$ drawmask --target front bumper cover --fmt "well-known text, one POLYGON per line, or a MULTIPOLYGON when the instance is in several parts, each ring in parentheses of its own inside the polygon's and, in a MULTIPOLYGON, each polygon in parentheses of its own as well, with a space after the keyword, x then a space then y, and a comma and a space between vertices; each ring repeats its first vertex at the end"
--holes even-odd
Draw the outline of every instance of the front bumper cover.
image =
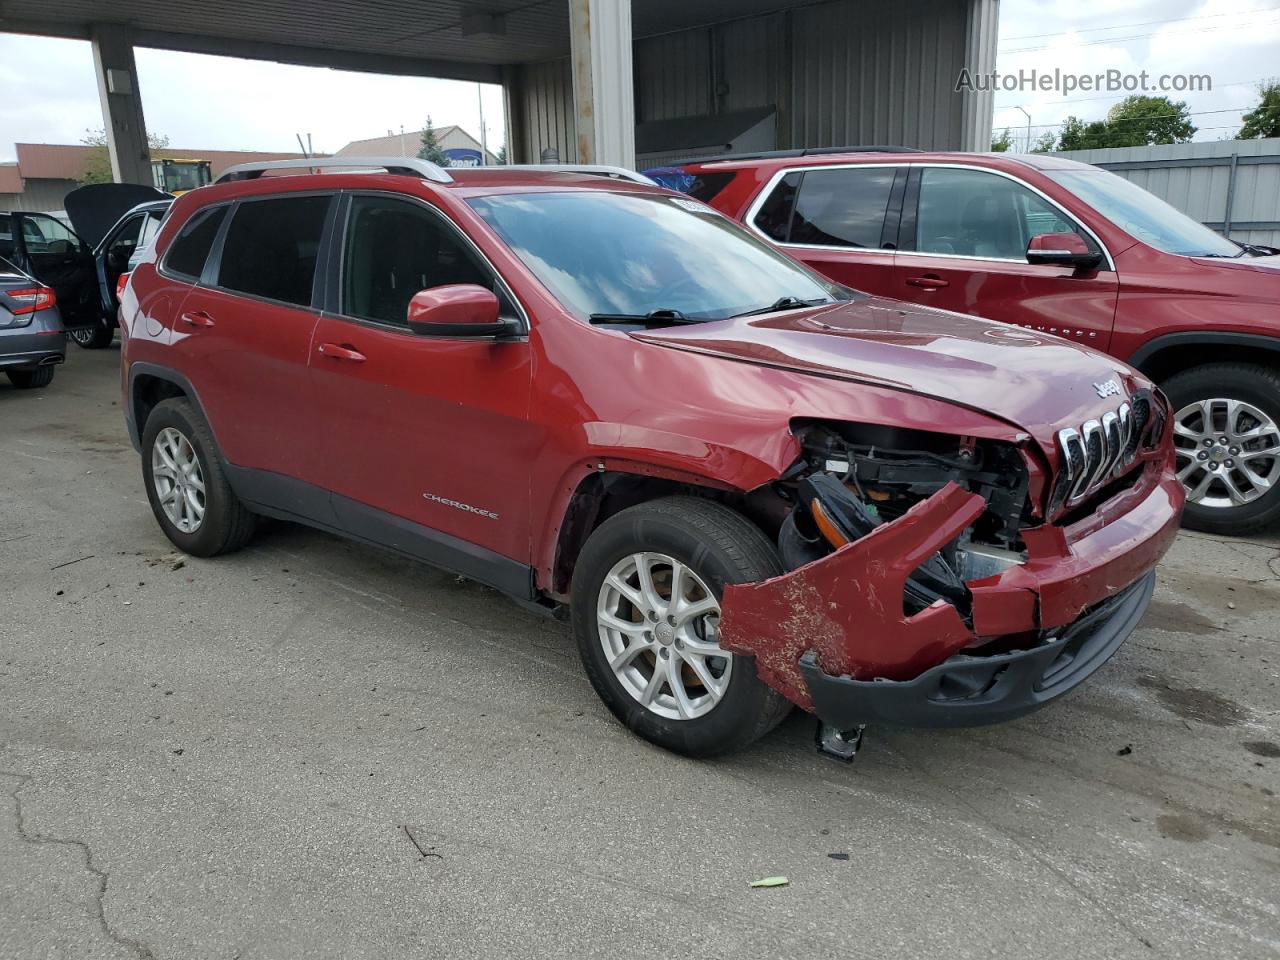
MULTIPOLYGON (((858 711, 873 709, 866 691, 875 684, 916 684, 927 693, 934 681, 944 690, 968 684, 970 690, 1004 698, 1004 706, 993 710, 991 720, 1028 711, 1059 694, 1044 695, 1046 671, 1055 671, 1045 637, 1058 636, 1063 650, 1080 640, 1075 627, 1116 597, 1140 595, 1127 589, 1146 580, 1177 534, 1184 492, 1172 472, 1170 462, 1152 460, 1134 485, 1100 506, 1088 519, 1068 528, 1045 525, 1025 531, 1028 560, 998 575, 968 583, 973 602, 969 623, 952 604, 940 600, 917 614, 906 614, 903 602, 905 580, 927 559, 969 527, 983 510, 983 500, 952 483, 890 522, 826 556, 768 581, 726 586, 721 609, 720 646, 737 654, 753 657, 760 679, 801 707, 815 712, 818 687, 853 691, 858 711), (1006 684, 1021 678, 1039 687, 1025 696, 994 690, 974 660, 1006 667, 1006 684), (1005 650, 1023 650, 1003 661, 966 654, 997 640, 1005 650)), ((951 707, 947 724, 983 723, 979 713, 951 707)), ((885 712, 905 717, 912 711, 888 705, 885 712)), ((1133 626, 1113 638, 1117 647, 1133 626)))
POLYGON ((851 730, 864 723, 919 727, 957 727, 989 724, 1018 718, 1067 693, 1088 678, 1110 658, 1134 630, 1150 603, 1156 578, 1153 572, 1030 649, 986 657, 958 654, 909 681, 870 680, 860 681, 848 676, 831 676, 821 669, 812 650, 801 657, 799 664, 816 717, 838 730, 851 730))

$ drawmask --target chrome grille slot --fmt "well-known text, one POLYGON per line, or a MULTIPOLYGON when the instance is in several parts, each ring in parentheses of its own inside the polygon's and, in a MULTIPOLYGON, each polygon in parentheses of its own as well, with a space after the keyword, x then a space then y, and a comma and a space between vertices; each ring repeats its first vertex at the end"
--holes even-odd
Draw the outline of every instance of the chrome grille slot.
POLYGON ((1049 510, 1051 515, 1063 508, 1076 506, 1103 486, 1134 462, 1152 416, 1151 400, 1144 390, 1099 418, 1087 421, 1076 428, 1064 428, 1058 432, 1057 438, 1061 459, 1060 471, 1050 499, 1049 510))

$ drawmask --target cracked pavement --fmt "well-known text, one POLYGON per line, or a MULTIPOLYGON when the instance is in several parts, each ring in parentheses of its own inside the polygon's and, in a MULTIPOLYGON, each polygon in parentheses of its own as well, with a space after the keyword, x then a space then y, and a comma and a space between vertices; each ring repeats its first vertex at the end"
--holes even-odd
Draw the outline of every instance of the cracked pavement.
POLYGON ((209 562, 176 555, 152 519, 117 401, 119 352, 74 349, 49 390, 20 393, 0 384, 0 936, 0 958, 143 958, 696 957, 1280 957, 1280 531, 1237 541, 1183 533, 1161 570, 1155 603, 1137 633, 1094 679, 1061 703, 1010 725, 962 731, 869 731, 864 751, 850 767, 814 755, 810 720, 798 713, 750 752, 702 763, 661 753, 619 728, 589 689, 565 626, 531 616, 488 590, 427 567, 300 528, 273 524, 244 552, 209 562), (748 881, 780 873, 789 887, 749 890, 748 881))

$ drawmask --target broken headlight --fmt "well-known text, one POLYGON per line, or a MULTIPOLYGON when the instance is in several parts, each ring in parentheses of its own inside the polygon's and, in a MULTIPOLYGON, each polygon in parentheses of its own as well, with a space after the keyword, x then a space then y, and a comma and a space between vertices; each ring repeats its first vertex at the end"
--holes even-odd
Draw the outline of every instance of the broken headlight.
POLYGON ((796 425, 804 455, 783 480, 794 485, 789 493, 797 503, 780 528, 779 545, 785 565, 793 569, 865 535, 883 523, 892 522, 916 504, 953 483, 982 497, 988 508, 962 536, 923 563, 905 583, 904 611, 914 613, 941 599, 954 604, 967 616, 971 597, 965 583, 994 575, 1026 559, 1018 533, 1029 519, 1028 474, 1020 451, 1010 443, 888 427, 811 422, 796 425))

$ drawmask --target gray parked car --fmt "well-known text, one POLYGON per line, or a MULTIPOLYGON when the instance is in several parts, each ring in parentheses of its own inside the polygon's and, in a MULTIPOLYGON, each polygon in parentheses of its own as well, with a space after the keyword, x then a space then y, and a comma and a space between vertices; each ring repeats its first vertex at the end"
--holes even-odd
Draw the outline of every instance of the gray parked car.
POLYGON ((8 261, 0 257, 0 366, 14 386, 20 388, 46 387, 53 379, 55 366, 65 360, 66 338, 54 291, 20 270, 8 261))
POLYGON ((92 184, 73 190, 63 200, 70 225, 49 214, 23 211, 0 212, 0 256, 55 290, 66 330, 78 344, 89 349, 109 346, 116 330, 117 286, 120 276, 129 269, 130 262, 152 239, 173 198, 151 187, 128 184, 92 184))

